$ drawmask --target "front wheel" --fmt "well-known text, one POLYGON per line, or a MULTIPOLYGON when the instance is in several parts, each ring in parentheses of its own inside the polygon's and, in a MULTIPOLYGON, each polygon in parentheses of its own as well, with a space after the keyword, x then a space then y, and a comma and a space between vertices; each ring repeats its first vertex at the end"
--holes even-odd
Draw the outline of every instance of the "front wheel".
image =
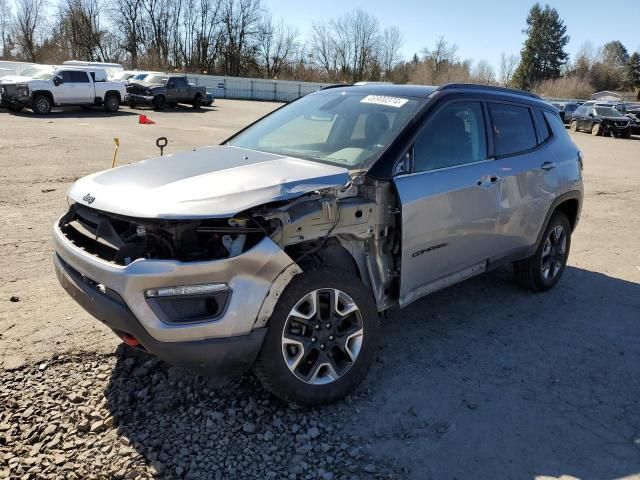
POLYGON ((202 104, 202 97, 199 95, 197 95, 194 100, 193 103, 193 108, 194 110, 198 110, 201 108, 202 104))
POLYGON ((597 123, 592 126, 591 133, 594 136, 600 136, 602 133, 602 125, 599 123, 597 123))
POLYGON ((37 94, 33 100, 32 108, 34 112, 39 115, 44 115, 50 113, 53 105, 51 99, 47 95, 41 94, 37 94))
POLYGON ((262 349, 254 366, 254 372, 265 388, 281 399, 309 406, 326 404, 344 397, 359 385, 366 375, 375 355, 379 337, 379 316, 371 293, 358 279, 348 272, 326 267, 317 267, 308 270, 294 278, 284 291, 269 321, 268 331, 262 349))
POLYGON ((160 111, 164 109, 165 105, 165 99, 163 96, 159 95, 154 98, 152 104, 153 102, 153 108, 158 111, 160 111))
POLYGON ((572 120, 570 124, 570 130, 574 132, 577 132, 577 122, 576 120, 572 120))
POLYGON ((551 289, 560 279, 565 269, 571 245, 571 224, 564 213, 557 211, 553 213, 536 252, 532 257, 514 264, 514 271, 516 282, 523 288, 539 292, 551 289))
POLYGON ((16 113, 18 113, 22 111, 24 107, 21 105, 9 105, 8 108, 11 112, 16 113))

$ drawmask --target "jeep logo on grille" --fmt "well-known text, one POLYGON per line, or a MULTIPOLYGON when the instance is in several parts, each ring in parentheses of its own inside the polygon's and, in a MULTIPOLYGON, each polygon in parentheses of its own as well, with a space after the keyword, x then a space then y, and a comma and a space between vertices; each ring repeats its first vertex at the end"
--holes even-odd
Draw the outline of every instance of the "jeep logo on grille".
POLYGON ((84 201, 89 204, 93 203, 95 201, 95 197, 88 193, 81 199, 84 201))

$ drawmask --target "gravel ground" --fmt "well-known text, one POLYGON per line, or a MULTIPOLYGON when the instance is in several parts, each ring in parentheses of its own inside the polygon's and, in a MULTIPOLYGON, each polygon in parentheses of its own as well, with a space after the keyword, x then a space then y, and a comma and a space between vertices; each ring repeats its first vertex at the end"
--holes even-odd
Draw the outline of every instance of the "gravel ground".
POLYGON ((119 348, 115 355, 66 356, 14 371, 4 372, 0 392, 0 472, 0 478, 49 479, 73 479, 102 478, 125 479, 173 478, 200 479, 240 478, 255 479, 341 479, 396 478, 391 469, 373 461, 363 448, 364 438, 345 434, 343 422, 348 406, 359 398, 351 399, 340 408, 321 411, 314 411, 283 405, 258 387, 254 378, 249 376, 223 381, 197 377, 126 348, 119 348))
POLYGON ((168 153, 219 142, 244 125, 274 108, 276 104, 218 100, 214 109, 148 112, 157 125, 138 126, 136 112, 126 109, 112 117, 99 112, 57 112, 45 118, 0 112, 0 478, 185 478, 197 474, 204 478, 349 478, 472 479, 523 478, 640 479, 640 222, 640 137, 624 141, 571 133, 585 156, 585 203, 565 275, 556 288, 540 296, 516 289, 506 268, 436 293, 403 310, 390 312, 383 321, 381 349, 371 374, 351 399, 316 411, 284 406, 264 391, 250 375, 224 381, 198 378, 125 348, 110 331, 79 308, 59 287, 51 266, 50 226, 66 207, 64 192, 75 178, 110 166, 114 136, 121 140, 120 163, 156 156, 155 137, 169 137, 168 153))

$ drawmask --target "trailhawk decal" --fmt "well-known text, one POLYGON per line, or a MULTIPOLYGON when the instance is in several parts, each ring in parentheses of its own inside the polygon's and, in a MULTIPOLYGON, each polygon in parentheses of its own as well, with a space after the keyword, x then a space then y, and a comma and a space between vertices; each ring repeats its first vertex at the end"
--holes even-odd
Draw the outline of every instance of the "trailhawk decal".
POLYGON ((400 108, 408 102, 408 99, 401 98, 397 97, 388 96, 372 95, 368 95, 359 102, 363 103, 374 104, 388 106, 396 108, 400 108))
POLYGON ((449 244, 446 243, 442 243, 427 248, 422 250, 417 251, 412 254, 413 259, 414 258, 421 255, 432 251, 438 249, 445 247, 449 244))

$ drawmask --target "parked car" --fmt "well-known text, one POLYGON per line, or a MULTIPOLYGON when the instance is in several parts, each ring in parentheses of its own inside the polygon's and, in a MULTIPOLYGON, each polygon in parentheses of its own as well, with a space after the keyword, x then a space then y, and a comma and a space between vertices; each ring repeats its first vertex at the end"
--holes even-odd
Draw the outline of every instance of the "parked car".
POLYGON ((615 108, 608 106, 583 106, 574 112, 570 127, 571 131, 586 131, 591 132, 593 136, 606 135, 618 136, 624 138, 629 138, 631 134, 631 124, 630 119, 615 108))
POLYGON ((640 103, 626 103, 625 107, 626 114, 630 119, 631 134, 640 134, 640 103))
POLYGON ((196 109, 200 108, 206 98, 206 89, 202 86, 196 86, 189 84, 185 75, 151 75, 141 82, 131 82, 127 87, 127 102, 132 109, 139 105, 150 105, 157 110, 163 110, 167 105, 174 106, 180 103, 190 104, 196 109))
POLYGON ((83 106, 102 106, 108 113, 117 111, 126 92, 123 83, 106 81, 106 72, 100 69, 62 66, 63 67, 39 67, 30 72, 30 76, 16 79, 12 82, 4 81, 0 84, 0 96, 4 104, 11 110, 15 112, 21 111, 25 107, 29 107, 37 114, 48 114, 54 106, 72 105, 83 106))
POLYGON ((212 106, 215 100, 214 94, 208 91, 206 93, 206 97, 202 104, 205 106, 209 107, 212 106))
POLYGON ((583 202, 582 159, 555 110, 533 94, 495 87, 453 84, 440 87, 370 85, 329 88, 310 94, 277 110, 228 139, 221 146, 205 147, 100 172, 79 180, 68 190, 69 209, 53 226, 55 268, 61 285, 81 306, 111 328, 127 344, 199 373, 231 375, 251 367, 268 390, 285 400, 313 406, 343 398, 361 382, 376 355, 380 338, 379 313, 394 307, 404 307, 430 293, 505 264, 513 263, 517 284, 539 293, 556 286, 563 273, 583 202))
POLYGON ((577 103, 570 102, 565 103, 557 104, 558 106, 559 114, 564 124, 570 124, 572 117, 573 113, 580 107, 577 103))

